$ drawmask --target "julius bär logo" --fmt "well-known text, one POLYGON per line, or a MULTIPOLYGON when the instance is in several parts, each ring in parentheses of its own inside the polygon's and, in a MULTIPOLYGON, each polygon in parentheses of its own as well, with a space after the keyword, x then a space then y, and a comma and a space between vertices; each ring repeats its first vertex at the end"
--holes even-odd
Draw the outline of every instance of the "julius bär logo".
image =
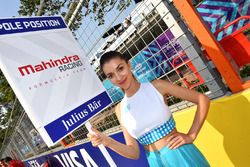
POLYGON ((64 56, 63 58, 54 60, 50 59, 49 61, 42 61, 40 64, 34 65, 29 64, 24 66, 18 67, 18 69, 21 75, 23 76, 28 74, 35 73, 46 70, 48 69, 57 67, 60 71, 61 72, 62 72, 82 66, 83 64, 81 61, 79 56, 78 55, 75 55, 71 56, 64 56))

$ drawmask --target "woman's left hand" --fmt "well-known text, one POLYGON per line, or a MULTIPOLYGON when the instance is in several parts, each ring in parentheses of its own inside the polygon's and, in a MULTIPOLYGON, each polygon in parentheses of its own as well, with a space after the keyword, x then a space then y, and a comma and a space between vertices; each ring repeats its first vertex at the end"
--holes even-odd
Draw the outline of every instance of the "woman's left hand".
POLYGON ((174 133, 168 137, 167 142, 168 144, 166 145, 170 148, 168 149, 175 149, 181 146, 182 145, 190 143, 193 143, 194 140, 190 135, 178 132, 174 133))

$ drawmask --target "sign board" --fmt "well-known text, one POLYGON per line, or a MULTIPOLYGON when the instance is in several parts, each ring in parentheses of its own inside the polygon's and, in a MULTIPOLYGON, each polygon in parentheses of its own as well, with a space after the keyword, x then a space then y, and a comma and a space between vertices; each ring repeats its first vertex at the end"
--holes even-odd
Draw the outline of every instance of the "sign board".
MULTIPOLYGON (((55 152, 40 156, 36 156, 35 158, 29 159, 24 161, 26 167, 39 167, 43 164, 45 163, 48 158, 48 157, 53 156, 58 159, 62 166, 69 167, 76 167, 74 166, 81 167, 98 167, 96 166, 105 167, 110 167, 110 166, 105 158, 101 153, 99 149, 92 146, 93 145, 89 142, 82 144, 65 149, 55 152)), ((110 149, 108 149, 109 152, 116 164, 120 167, 147 167, 149 166, 147 161, 146 156, 145 150, 144 150, 142 145, 140 145, 140 156, 137 160, 129 159, 118 154, 110 149)), ((117 141, 122 142, 120 143, 125 143, 124 137, 122 132, 118 132, 120 133, 113 134, 111 137, 117 141)))
POLYGON ((48 146, 51 146, 85 122, 90 118, 108 106, 112 101, 106 92, 102 84, 91 67, 88 61, 80 47, 77 43, 61 17, 37 17, 0 19, 0 67, 8 81, 28 115, 34 125, 48 146))

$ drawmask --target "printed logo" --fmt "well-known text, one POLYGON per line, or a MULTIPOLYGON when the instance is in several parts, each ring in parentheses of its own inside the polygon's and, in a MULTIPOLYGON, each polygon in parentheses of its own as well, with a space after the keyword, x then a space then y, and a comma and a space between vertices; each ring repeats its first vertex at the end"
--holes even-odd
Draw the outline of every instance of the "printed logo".
POLYGON ((58 68, 60 72, 62 72, 82 66, 83 64, 81 61, 79 56, 78 55, 74 55, 72 56, 64 56, 63 58, 54 60, 50 59, 49 61, 42 61, 41 63, 34 65, 29 64, 24 66, 18 67, 19 73, 20 71, 21 76, 30 75, 31 73, 35 73, 57 67, 58 68))

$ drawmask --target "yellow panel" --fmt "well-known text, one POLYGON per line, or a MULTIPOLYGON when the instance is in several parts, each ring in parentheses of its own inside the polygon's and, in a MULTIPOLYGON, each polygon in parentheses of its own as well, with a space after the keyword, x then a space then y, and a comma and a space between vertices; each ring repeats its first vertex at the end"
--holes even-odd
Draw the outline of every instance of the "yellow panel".
MULTIPOLYGON (((195 144, 201 151, 204 154, 211 165, 211 167, 249 167, 250 155, 250 89, 246 90, 246 91, 229 96, 218 99, 212 101, 210 110, 207 118, 204 125, 195 141, 195 144)), ((177 129, 182 132, 187 132, 190 127, 194 117, 196 107, 191 107, 180 112, 174 113, 174 117, 176 121, 177 125, 177 129)))

